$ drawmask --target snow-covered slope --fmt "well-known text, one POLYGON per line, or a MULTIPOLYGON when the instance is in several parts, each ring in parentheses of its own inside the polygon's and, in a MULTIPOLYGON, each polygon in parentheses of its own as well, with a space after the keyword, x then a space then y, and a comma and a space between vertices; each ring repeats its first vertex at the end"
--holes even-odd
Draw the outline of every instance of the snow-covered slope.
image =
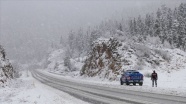
POLYGON ((13 78, 13 68, 11 64, 7 58, 6 60, 5 51, 1 45, 0 46, 0 85, 2 83, 6 83, 4 82, 9 81, 7 80, 13 78))
POLYGON ((0 86, 0 104, 89 104, 87 103, 82 101, 69 95, 69 94, 63 92, 50 87, 43 84, 33 78, 30 72, 23 71, 21 77, 17 79, 13 79, 12 82, 11 80, 7 86, 8 87, 2 88, 0 86))
POLYGON ((49 55, 47 61, 46 70, 52 73, 54 73, 64 75, 70 75, 74 76, 75 75, 79 75, 81 67, 83 66, 83 61, 85 60, 85 56, 84 58, 81 57, 73 59, 66 56, 66 54, 69 54, 67 53, 66 53, 64 49, 57 49, 59 50, 52 51, 49 55))
POLYGON ((117 68, 117 73, 113 70, 109 72, 113 75, 117 75, 114 77, 119 77, 123 70, 133 69, 135 70, 139 70, 144 73, 146 77, 150 77, 149 76, 152 71, 153 70, 170 73, 174 71, 178 71, 186 68, 186 54, 185 52, 178 49, 169 49, 164 47, 158 46, 160 47, 150 44, 146 44, 134 42, 129 42, 123 41, 125 42, 116 41, 112 44, 112 39, 98 39, 95 43, 93 47, 92 51, 89 55, 86 62, 85 61, 85 66, 90 65, 82 70, 86 73, 83 74, 90 76, 92 72, 92 74, 96 73, 97 74, 93 76, 99 76, 102 78, 107 78, 106 75, 108 74, 107 71, 101 71, 100 73, 100 69, 107 70, 109 70, 110 63, 118 63, 115 65, 120 65, 122 66, 117 68), (103 49, 105 44, 105 47, 111 47, 109 46, 115 45, 116 47, 109 48, 112 55, 110 56, 116 56, 117 58, 109 60, 108 55, 107 48, 105 48, 105 52, 103 49), (99 62, 100 58, 102 60, 104 68, 100 67, 99 62), (118 43, 118 45, 114 44, 118 43))
POLYGON ((117 80, 121 73, 125 70, 131 69, 138 70, 143 73, 145 77, 149 77, 151 72, 154 70, 158 71, 160 73, 175 73, 175 71, 179 71, 185 69, 186 69, 186 52, 183 51, 179 49, 172 49, 163 47, 163 45, 151 44, 147 44, 130 41, 120 41, 119 39, 113 38, 99 38, 98 40, 94 41, 93 47, 91 51, 88 56, 84 57, 74 58, 74 59, 64 56, 67 54, 64 49, 59 49, 52 52, 50 54, 47 61, 48 61, 47 69, 48 71, 60 74, 67 75, 74 75, 79 76, 80 74, 84 76, 93 77, 98 77, 102 79, 106 79, 117 80))
POLYGON ((64 58, 64 50, 60 49, 58 50, 56 50, 50 54, 49 55, 49 56, 47 60, 47 69, 50 71, 58 71, 58 69, 60 66, 60 65, 64 66, 63 60, 64 58))
POLYGON ((125 68, 129 67, 127 66, 131 66, 137 70, 151 69, 154 70, 163 70, 169 72, 170 72, 173 70, 178 70, 182 69, 186 67, 185 65, 186 61, 186 53, 178 49, 172 49, 160 48, 156 48, 152 46, 141 44, 129 44, 125 43, 124 46, 125 47, 129 46, 128 49, 126 49, 123 51, 122 52, 123 59, 128 60, 129 60, 128 62, 133 64, 127 65, 122 66, 125 68))

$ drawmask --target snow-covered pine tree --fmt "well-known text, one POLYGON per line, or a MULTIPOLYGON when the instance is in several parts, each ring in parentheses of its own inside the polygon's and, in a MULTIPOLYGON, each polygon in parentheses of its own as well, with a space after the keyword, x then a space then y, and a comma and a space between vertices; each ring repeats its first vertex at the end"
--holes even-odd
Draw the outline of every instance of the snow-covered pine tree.
POLYGON ((143 36, 144 34, 144 24, 142 20, 140 15, 139 14, 137 21, 137 34, 138 34, 143 36))
POLYGON ((161 33, 160 38, 163 44, 167 39, 167 37, 168 31, 167 33, 168 28, 167 30, 167 23, 168 25, 167 21, 168 23, 167 19, 167 15, 168 9, 164 4, 163 6, 162 4, 161 9, 162 14, 160 18, 161 31, 160 35, 161 33))
POLYGON ((61 36, 60 39, 60 45, 64 44, 63 36, 61 36))
POLYGON ((148 14, 146 14, 145 23, 145 35, 148 36, 148 35, 152 36, 153 34, 153 29, 152 31, 154 22, 152 15, 148 14))
POLYGON ((186 41, 185 43, 186 37, 186 4, 181 3, 179 7, 178 8, 178 17, 177 18, 179 23, 178 30, 178 35, 179 33, 178 40, 179 40, 178 47, 182 48, 180 49, 185 49, 185 47, 186 41))
POLYGON ((76 47, 78 52, 77 53, 79 54, 79 58, 84 49, 85 44, 84 43, 84 37, 83 30, 81 27, 78 31, 76 39, 75 43, 76 41, 76 47))
POLYGON ((69 57, 72 57, 75 50, 75 34, 72 30, 69 32, 68 39, 68 45, 69 45, 68 49, 69 53, 68 51, 69 57))
POLYGON ((134 34, 134 25, 133 20, 129 20, 129 34, 133 36, 134 34))
POLYGON ((173 14, 171 9, 169 7, 167 17, 168 22, 166 23, 168 23, 167 26, 168 35, 167 36, 167 40, 172 47, 173 33, 173 28, 172 30, 173 24, 173 14))
POLYGON ((135 36, 137 33, 137 25, 135 17, 133 20, 133 30, 135 36))

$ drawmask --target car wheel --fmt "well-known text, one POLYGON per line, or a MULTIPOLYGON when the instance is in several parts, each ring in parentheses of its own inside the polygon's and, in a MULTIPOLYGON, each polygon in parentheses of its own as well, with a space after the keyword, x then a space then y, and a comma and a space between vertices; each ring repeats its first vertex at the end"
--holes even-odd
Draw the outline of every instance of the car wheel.
POLYGON ((143 82, 139 83, 140 86, 144 85, 143 84, 143 82))

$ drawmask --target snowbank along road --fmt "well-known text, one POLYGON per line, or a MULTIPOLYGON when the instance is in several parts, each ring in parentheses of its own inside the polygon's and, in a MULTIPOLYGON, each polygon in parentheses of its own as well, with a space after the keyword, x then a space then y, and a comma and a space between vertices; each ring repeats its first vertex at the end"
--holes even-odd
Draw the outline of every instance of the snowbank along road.
POLYGON ((67 80, 66 79, 62 79, 52 76, 47 75, 36 70, 31 70, 33 77, 45 84, 55 88, 62 91, 69 93, 69 94, 87 102, 95 104, 186 104, 186 97, 167 95, 144 92, 127 90, 123 90, 115 88, 111 88, 100 86, 93 85, 89 84, 84 84, 67 80))

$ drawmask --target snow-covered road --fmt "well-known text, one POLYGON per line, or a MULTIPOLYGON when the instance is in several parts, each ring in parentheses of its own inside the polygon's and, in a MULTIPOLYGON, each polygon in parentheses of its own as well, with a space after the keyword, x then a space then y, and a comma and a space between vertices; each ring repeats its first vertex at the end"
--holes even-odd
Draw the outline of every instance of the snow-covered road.
POLYGON ((48 75, 39 71, 33 70, 32 72, 34 77, 43 83, 44 83, 57 89, 61 90, 70 94, 76 97, 85 101, 86 101, 97 104, 100 103, 120 104, 123 103, 142 103, 151 104, 149 103, 156 104, 184 104, 186 103, 186 99, 185 97, 169 95, 158 94, 154 93, 137 91, 133 91, 131 90, 114 88, 102 86, 91 84, 87 84, 79 83, 72 81, 68 80, 53 76, 48 75))
POLYGON ((24 71, 23 71, 21 77, 17 79, 13 79, 13 80, 9 82, 3 87, 0 86, 0 104, 88 104, 88 103, 78 99, 68 94, 53 88, 49 86, 43 84, 32 77, 31 73, 24 71))

